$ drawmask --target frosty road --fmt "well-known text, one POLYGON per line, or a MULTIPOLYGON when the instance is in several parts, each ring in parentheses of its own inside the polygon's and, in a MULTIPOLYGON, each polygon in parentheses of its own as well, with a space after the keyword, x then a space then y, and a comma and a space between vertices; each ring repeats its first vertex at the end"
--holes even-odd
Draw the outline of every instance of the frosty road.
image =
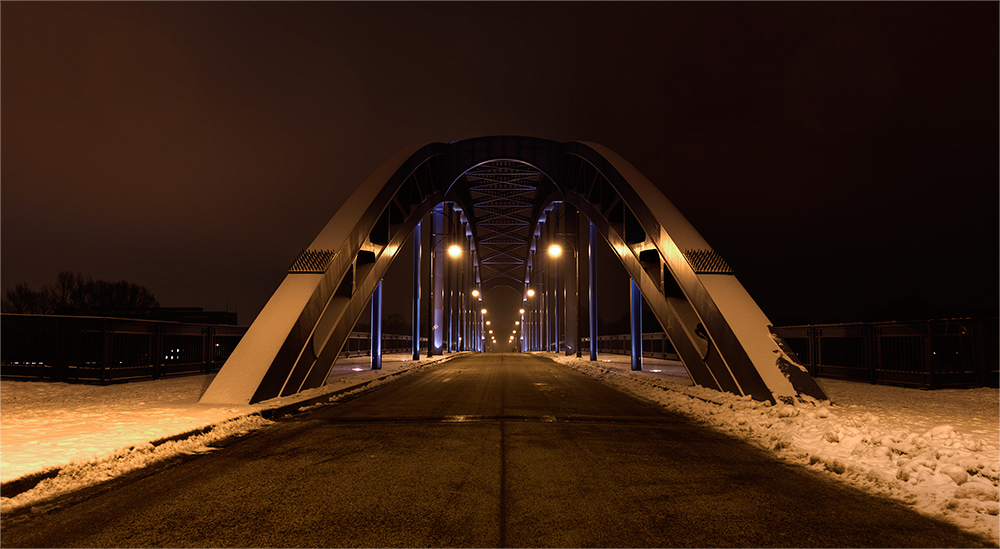
POLYGON ((468 355, 397 380, 358 397, 289 416, 207 454, 183 457, 39 507, 3 517, 3 542, 6 547, 168 546, 369 547, 640 546, 959 547, 980 546, 984 541, 951 525, 916 513, 899 503, 874 497, 808 469, 776 460, 771 454, 617 390, 593 378, 535 355, 468 355))

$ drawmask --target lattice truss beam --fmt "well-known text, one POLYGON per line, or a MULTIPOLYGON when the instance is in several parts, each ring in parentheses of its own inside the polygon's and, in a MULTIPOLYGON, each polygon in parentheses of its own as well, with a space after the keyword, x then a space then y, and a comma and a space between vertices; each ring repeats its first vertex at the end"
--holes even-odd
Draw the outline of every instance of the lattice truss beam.
POLYGON ((466 172, 465 176, 472 200, 473 212, 473 223, 476 228, 480 261, 481 279, 484 286, 507 284, 519 288, 524 278, 531 216, 535 203, 538 185, 543 176, 541 172, 522 162, 504 161, 495 161, 486 163, 466 172))

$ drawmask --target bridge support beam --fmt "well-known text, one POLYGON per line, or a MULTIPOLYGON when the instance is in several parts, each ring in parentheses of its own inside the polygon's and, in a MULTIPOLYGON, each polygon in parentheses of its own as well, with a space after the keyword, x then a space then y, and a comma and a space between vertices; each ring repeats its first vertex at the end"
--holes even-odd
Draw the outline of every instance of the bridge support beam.
POLYGON ((637 284, 634 279, 630 279, 630 306, 631 328, 631 369, 635 371, 642 371, 642 294, 637 284))
POLYGON ((371 325, 370 329, 371 365, 371 370, 380 370, 382 365, 382 289, 383 281, 380 280, 372 294, 371 301, 371 325))
POLYGON ((412 359, 416 361, 420 359, 420 330, 421 296, 421 286, 422 236, 421 231, 422 221, 417 223, 413 233, 413 296, 412 319, 412 359))
POLYGON ((588 221, 589 227, 588 252, 588 259, 589 275, 588 279, 589 317, 590 361, 597 361, 598 351, 598 324, 596 292, 596 255, 597 233, 596 227, 592 221, 588 221))
POLYGON ((443 338, 442 329, 444 322, 444 285, 443 258, 438 256, 437 247, 444 240, 445 218, 442 204, 431 211, 431 229, 429 246, 430 250, 429 277, 429 283, 430 299, 428 305, 428 337, 427 358, 443 353, 443 338))
POLYGON ((582 356, 580 341, 581 321, 580 280, 580 263, 581 259, 580 248, 579 227, 580 223, 577 209, 570 204, 565 203, 560 206, 564 211, 561 221, 563 225, 562 231, 558 234, 571 246, 573 254, 571 267, 572 271, 563 276, 564 284, 563 300, 565 335, 566 356, 582 356))

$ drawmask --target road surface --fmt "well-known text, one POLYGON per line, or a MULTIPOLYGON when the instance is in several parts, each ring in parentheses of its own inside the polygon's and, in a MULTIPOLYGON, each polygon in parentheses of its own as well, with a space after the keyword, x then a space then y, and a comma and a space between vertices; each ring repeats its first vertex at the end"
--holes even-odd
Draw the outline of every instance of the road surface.
POLYGON ((291 416, 208 454, 180 459, 32 511, 3 517, 2 540, 4 547, 113 547, 188 546, 211 547, 630 547, 787 547, 913 547, 980 546, 984 541, 945 523, 928 519, 897 503, 871 497, 810 470, 776 461, 767 453, 620 392, 571 369, 532 355, 491 354, 463 357, 402 378, 355 399, 291 416))

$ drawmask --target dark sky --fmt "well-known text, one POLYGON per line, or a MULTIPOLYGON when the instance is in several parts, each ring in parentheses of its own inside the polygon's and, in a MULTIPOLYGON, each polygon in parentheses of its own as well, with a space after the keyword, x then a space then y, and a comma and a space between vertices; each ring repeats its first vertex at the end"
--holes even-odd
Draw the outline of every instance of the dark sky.
MULTIPOLYGON (((998 4, 994 2, 708 3, 75 3, 3 2, 0 8, 2 286, 50 284, 61 269, 109 280, 126 279, 149 287, 164 306, 239 307, 241 322, 249 323, 282 279, 288 267, 360 183, 385 160, 409 144, 501 134, 599 142, 624 156, 657 184, 724 258, 772 320, 798 316, 814 322, 862 320, 894 307, 913 307, 930 316, 998 314, 998 179, 998 4)), ((393 301, 385 306, 405 312, 410 304, 393 301)))

